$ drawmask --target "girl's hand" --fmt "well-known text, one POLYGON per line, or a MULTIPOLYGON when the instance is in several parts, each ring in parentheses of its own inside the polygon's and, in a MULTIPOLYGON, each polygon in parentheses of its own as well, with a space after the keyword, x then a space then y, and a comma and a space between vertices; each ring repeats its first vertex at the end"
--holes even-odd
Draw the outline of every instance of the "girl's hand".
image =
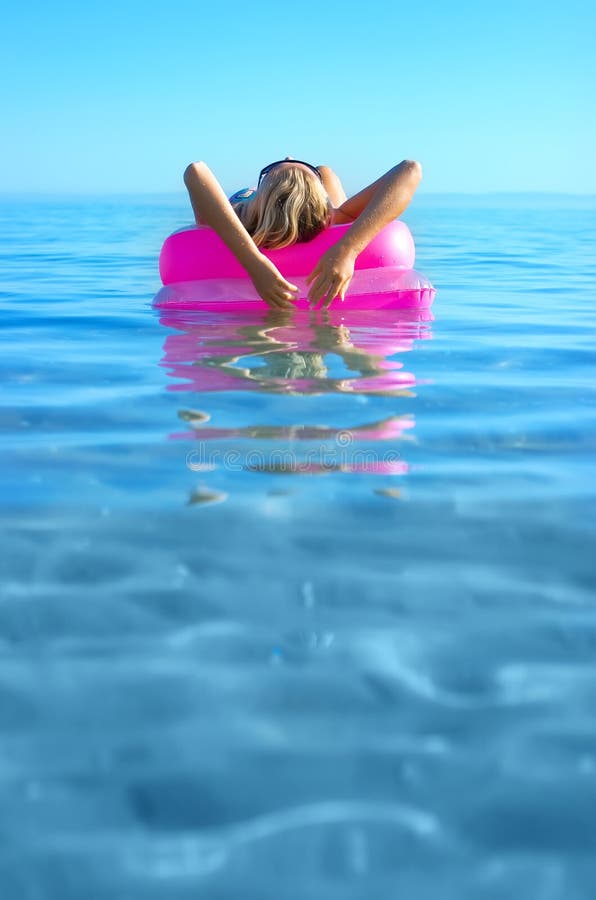
POLYGON ((332 247, 322 256, 317 265, 305 280, 310 286, 308 297, 311 307, 321 303, 323 308, 327 308, 333 299, 338 296, 343 301, 346 292, 354 273, 356 254, 350 250, 337 244, 332 247))
POLYGON ((293 309, 298 293, 298 287, 292 284, 285 279, 270 260, 261 254, 257 265, 251 268, 250 277, 260 297, 273 309, 293 309))

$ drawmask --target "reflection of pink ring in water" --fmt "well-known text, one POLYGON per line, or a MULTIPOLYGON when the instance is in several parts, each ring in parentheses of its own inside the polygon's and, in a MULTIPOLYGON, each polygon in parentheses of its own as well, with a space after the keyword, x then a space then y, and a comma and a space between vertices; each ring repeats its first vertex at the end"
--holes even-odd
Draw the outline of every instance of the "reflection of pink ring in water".
POLYGON ((334 473, 362 473, 380 475, 406 475, 411 468, 407 462, 400 460, 380 460, 378 461, 368 461, 352 464, 348 463, 336 464, 323 464, 308 462, 297 462, 296 466, 273 468, 254 466, 244 466, 247 471, 267 473, 273 471, 283 474, 295 474, 324 475, 334 473))
MULTIPOLYGON (((252 310, 263 307, 263 303, 237 259, 212 229, 192 227, 169 235, 162 248, 159 263, 161 277, 165 286, 155 298, 154 304, 161 308, 239 311, 252 310)), ((341 309, 412 308, 428 308, 432 303, 436 292, 430 282, 412 268, 415 256, 414 242, 407 226, 402 221, 394 221, 384 228, 357 257, 354 275, 341 309)), ((298 308, 308 308, 306 277, 314 268, 323 254, 349 230, 350 225, 340 225, 327 229, 310 242, 297 244, 280 250, 261 251, 274 263, 281 273, 299 286, 298 308)))
POLYGON ((386 311, 353 310, 345 315, 338 307, 329 309, 324 323, 305 310, 291 315, 291 324, 268 325, 269 312, 261 306, 257 312, 251 312, 249 320, 242 316, 223 316, 202 311, 165 310, 160 317, 160 324, 174 332, 166 335, 162 365, 174 381, 167 386, 168 391, 183 392, 198 390, 204 392, 230 390, 238 391, 267 390, 313 393, 331 389, 335 392, 371 393, 376 392, 392 394, 415 388, 417 380, 413 372, 405 370, 403 362, 385 357, 412 351, 415 341, 431 339, 429 324, 434 319, 429 309, 395 311, 389 318, 386 311), (366 372, 350 371, 343 379, 296 377, 274 378, 258 368, 243 370, 244 360, 254 355, 259 356, 264 348, 271 359, 285 352, 335 354, 344 349, 361 354, 366 372), (269 344, 255 346, 250 339, 250 330, 259 332, 261 326, 263 337, 269 344), (343 336, 344 340, 332 340, 336 335, 343 336))
POLYGON ((383 441, 399 439, 403 436, 403 432, 415 427, 414 417, 403 416, 393 416, 385 420, 362 426, 355 426, 349 430, 345 429, 339 430, 317 426, 285 426, 269 427, 268 434, 258 433, 260 429, 249 426, 237 428, 222 428, 199 424, 194 429, 170 434, 170 440, 196 440, 200 441, 227 440, 246 438, 263 440, 324 442, 333 440, 338 448, 344 449, 355 442, 364 441, 383 441))

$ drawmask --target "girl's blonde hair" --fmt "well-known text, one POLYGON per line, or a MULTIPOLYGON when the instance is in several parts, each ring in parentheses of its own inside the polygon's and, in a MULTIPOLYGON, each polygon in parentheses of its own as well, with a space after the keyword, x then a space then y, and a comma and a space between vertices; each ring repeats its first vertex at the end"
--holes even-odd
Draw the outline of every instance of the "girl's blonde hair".
POLYGON ((317 177, 298 165, 284 165, 271 170, 262 181, 256 193, 251 199, 234 205, 234 209, 257 246, 269 249, 278 249, 300 242, 308 242, 318 235, 329 223, 331 209, 326 191, 317 177))

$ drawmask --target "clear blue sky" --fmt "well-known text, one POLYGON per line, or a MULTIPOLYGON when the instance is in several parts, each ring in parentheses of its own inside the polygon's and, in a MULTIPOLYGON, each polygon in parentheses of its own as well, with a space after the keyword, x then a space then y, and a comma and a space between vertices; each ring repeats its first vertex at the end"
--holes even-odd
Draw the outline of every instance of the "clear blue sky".
POLYGON ((408 4, 394 0, 271 2, 126 0, 85 3, 81 0, 34 0, 6 5, 0 29, 0 105, 3 137, 0 143, 0 191, 87 192, 179 191, 182 171, 190 160, 205 159, 229 190, 253 182, 255 173, 265 163, 288 154, 335 167, 351 191, 407 156, 422 161, 426 192, 543 191, 596 193, 596 4, 591 0, 503 0, 499 2, 420 0, 408 4))

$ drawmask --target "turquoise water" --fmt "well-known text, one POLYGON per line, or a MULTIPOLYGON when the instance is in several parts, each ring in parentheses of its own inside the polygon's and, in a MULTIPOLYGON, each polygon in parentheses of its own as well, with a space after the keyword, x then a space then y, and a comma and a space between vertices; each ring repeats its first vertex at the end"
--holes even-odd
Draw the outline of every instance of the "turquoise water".
POLYGON ((439 289, 430 319, 388 313, 223 319, 212 314, 161 315, 152 308, 160 244, 166 234, 189 221, 183 199, 146 198, 5 200, 0 201, 2 288, 3 543, 0 613, 0 879, 2 900, 111 900, 411 898, 591 899, 596 873, 596 680, 594 339, 596 201, 545 197, 420 198, 405 217, 418 243, 417 266, 439 289))

